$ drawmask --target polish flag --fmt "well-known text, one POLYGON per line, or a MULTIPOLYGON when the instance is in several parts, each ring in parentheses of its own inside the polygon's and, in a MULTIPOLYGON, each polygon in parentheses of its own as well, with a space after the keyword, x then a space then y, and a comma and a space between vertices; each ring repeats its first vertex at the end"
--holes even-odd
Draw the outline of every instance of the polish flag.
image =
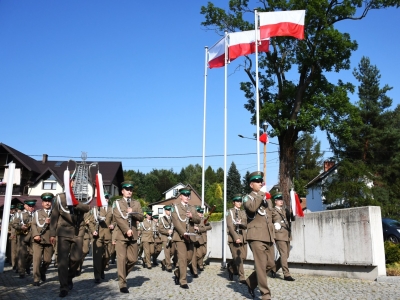
POLYGON ((261 39, 277 36, 290 36, 294 37, 298 39, 304 39, 304 30, 305 10, 296 10, 292 11, 288 11, 266 12, 259 13, 260 19, 260 33, 261 39))
POLYGON ((222 38, 222 39, 209 49, 208 53, 209 51, 208 65, 210 69, 215 68, 217 68, 225 66, 225 37, 222 38))
POLYGON ((68 169, 64 171, 64 190, 66 198, 67 205, 70 206, 79 204, 73 192, 71 183, 70 178, 70 172, 68 169))
MULTIPOLYGON (((229 52, 228 56, 230 61, 232 61, 238 57, 247 55, 255 53, 255 30, 251 30, 249 31, 235 32, 229 34, 229 52)), ((258 52, 269 52, 269 38, 262 40, 258 47, 258 52)), ((259 31, 258 34, 259 36, 259 31)))
POLYGON ((296 216, 300 217, 304 217, 304 213, 301 206, 300 200, 298 195, 295 191, 291 190, 290 192, 291 204, 293 215, 296 216))
POLYGON ((96 203, 98 207, 107 207, 108 205, 107 199, 105 197, 103 185, 102 174, 98 172, 96 175, 96 197, 97 203, 96 203))

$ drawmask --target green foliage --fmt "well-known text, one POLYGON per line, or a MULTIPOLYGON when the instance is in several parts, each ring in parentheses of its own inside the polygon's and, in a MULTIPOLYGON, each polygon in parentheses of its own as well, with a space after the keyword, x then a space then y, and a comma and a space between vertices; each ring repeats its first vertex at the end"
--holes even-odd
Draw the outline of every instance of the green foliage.
POLYGON ((250 183, 248 179, 249 179, 250 172, 248 170, 242 180, 242 188, 243 194, 248 194, 252 191, 250 187, 250 183))
POLYGON ((235 194, 242 194, 241 176, 240 175, 239 171, 238 171, 234 162, 232 162, 230 167, 228 171, 227 182, 227 199, 228 203, 233 198, 235 194))
POLYGON ((389 264, 400 263, 400 244, 395 244, 391 242, 387 241, 385 241, 384 244, 385 254, 386 264, 389 264))
POLYGON ((214 213, 210 216, 209 221, 210 222, 221 221, 223 219, 224 215, 224 213, 220 212, 216 212, 218 213, 214 213))

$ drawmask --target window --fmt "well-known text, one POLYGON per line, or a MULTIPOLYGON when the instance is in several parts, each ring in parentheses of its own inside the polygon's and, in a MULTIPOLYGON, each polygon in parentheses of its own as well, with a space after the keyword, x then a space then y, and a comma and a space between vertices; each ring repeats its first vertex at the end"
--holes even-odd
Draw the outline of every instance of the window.
POLYGON ((43 190, 56 190, 57 182, 43 182, 43 190))
POLYGON ((173 189, 173 196, 177 196, 178 194, 178 189, 173 189))
POLYGON ((158 208, 158 213, 159 215, 163 214, 163 208, 158 208))

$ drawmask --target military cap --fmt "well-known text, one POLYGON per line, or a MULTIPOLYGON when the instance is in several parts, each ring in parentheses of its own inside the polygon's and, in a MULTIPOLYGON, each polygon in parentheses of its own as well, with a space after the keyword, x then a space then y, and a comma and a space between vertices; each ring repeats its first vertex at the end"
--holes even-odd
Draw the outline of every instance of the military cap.
POLYGON ((121 183, 122 189, 127 188, 133 188, 134 186, 133 181, 125 181, 121 183))
POLYGON ((24 208, 24 204, 23 203, 19 203, 16 205, 18 209, 22 210, 24 208))
POLYGON ((259 171, 256 171, 248 175, 248 179, 250 182, 258 180, 263 180, 264 176, 263 172, 259 171))
POLYGON ((278 193, 279 194, 275 194, 272 198, 276 201, 277 200, 283 200, 283 198, 282 194, 278 193))
POLYGON ((152 211, 146 211, 146 214, 150 215, 151 217, 152 215, 152 211))
POLYGON ((42 201, 52 201, 53 197, 54 199, 54 194, 50 193, 46 192, 48 193, 43 193, 41 196, 42 201))
POLYGON ((158 219, 159 217, 159 215, 154 215, 152 216, 154 219, 158 219))
POLYGON ((25 204, 32 207, 33 206, 35 206, 37 200, 31 199, 33 200, 25 200, 24 203, 25 204))
POLYGON ((196 212, 203 213, 204 213, 204 209, 200 207, 199 206, 196 210, 198 211, 196 212))
POLYGON ((110 198, 108 193, 105 193, 104 195, 106 199, 109 199, 110 198))
POLYGON ((171 211, 172 207, 171 205, 165 205, 164 207, 164 211, 165 210, 171 211))
POLYGON ((11 204, 10 207, 10 209, 15 209, 16 207, 16 205, 11 204))
POLYGON ((241 202, 243 201, 242 196, 243 198, 242 194, 235 194, 232 199, 232 202, 241 202))
POLYGON ((179 194, 182 194, 186 196, 190 196, 191 192, 191 189, 188 187, 183 188, 179 189, 179 194))

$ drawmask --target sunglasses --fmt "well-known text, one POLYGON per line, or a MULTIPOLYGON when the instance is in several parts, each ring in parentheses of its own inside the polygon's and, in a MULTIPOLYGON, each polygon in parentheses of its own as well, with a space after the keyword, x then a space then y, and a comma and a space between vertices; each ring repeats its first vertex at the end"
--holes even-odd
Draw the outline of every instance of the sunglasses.
POLYGON ((187 196, 185 197, 190 197, 190 193, 182 193, 182 195, 187 196))
POLYGON ((127 191, 133 191, 133 188, 129 187, 128 187, 123 188, 127 191))
POLYGON ((263 179, 254 179, 256 180, 252 180, 252 182, 261 183, 263 183, 263 179))

